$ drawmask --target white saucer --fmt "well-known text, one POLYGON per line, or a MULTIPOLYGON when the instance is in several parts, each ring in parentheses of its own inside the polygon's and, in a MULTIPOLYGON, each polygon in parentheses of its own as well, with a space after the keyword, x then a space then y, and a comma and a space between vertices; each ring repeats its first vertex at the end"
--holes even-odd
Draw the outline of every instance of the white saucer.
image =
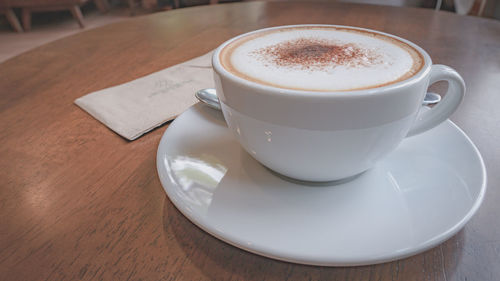
POLYGON ((195 224, 212 235, 232 245, 257 254, 281 260, 312 265, 347 266, 379 263, 402 258, 419 253, 437 245, 457 233, 479 208, 486 190, 486 172, 481 156, 471 141, 451 120, 421 135, 406 139, 396 150, 374 168, 351 181, 334 184, 307 184, 285 180, 261 165, 242 149, 227 128, 221 113, 199 104, 187 110, 170 125, 160 142, 157 155, 157 167, 161 182, 169 198, 182 213, 195 224))

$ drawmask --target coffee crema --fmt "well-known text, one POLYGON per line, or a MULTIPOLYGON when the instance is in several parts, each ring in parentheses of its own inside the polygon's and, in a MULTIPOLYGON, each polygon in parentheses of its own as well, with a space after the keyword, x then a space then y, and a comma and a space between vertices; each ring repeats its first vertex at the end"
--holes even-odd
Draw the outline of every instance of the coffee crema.
POLYGON ((410 78, 421 70, 424 64, 424 60, 421 54, 411 46, 395 38, 374 32, 349 28, 329 26, 303 26, 272 29, 247 35, 237 39, 224 47, 219 55, 222 66, 231 73, 244 79, 265 85, 286 89, 313 91, 347 91, 374 88, 389 85, 410 78))

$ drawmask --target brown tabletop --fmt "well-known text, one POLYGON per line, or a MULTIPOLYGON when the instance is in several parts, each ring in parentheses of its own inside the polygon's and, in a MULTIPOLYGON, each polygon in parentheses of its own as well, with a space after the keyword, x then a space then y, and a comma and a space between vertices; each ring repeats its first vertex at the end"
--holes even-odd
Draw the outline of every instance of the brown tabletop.
POLYGON ((251 2, 181 9, 138 18, 88 31, 43 46, 0 64, 0 280, 290 280, 500 280, 500 172, 500 35, 500 22, 422 9, 326 3, 251 2), (467 133, 482 153, 488 170, 488 189, 482 207, 461 232, 441 245, 424 253, 399 261, 372 266, 337 268, 306 266, 277 261, 252 254, 226 244, 204 232, 187 220, 168 200, 157 176, 155 158, 160 138, 169 125, 163 126, 132 142, 124 140, 73 104, 73 100, 89 92, 132 80, 205 53, 237 34, 263 27, 300 23, 322 23, 358 26, 380 30, 409 39, 427 50, 435 62, 453 66, 465 79, 468 89, 464 102, 451 119, 467 133))

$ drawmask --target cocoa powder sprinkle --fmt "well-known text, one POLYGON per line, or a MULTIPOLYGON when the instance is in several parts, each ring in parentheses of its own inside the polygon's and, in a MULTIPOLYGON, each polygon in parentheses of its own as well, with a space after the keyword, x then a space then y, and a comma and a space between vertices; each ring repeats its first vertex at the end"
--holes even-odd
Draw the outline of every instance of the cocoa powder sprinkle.
POLYGON ((257 58, 281 67, 289 67, 307 69, 322 69, 328 67, 343 66, 352 67, 367 66, 381 63, 381 57, 372 50, 361 47, 353 43, 341 43, 327 40, 311 38, 301 38, 280 43, 256 50, 252 54, 257 56, 257 58))

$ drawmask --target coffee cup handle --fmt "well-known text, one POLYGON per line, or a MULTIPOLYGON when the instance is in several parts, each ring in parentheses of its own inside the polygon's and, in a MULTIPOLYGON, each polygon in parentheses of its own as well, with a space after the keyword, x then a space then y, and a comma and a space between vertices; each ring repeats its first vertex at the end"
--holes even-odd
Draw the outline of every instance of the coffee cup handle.
POLYGON ((449 85, 446 93, 442 100, 439 103, 429 110, 419 112, 414 124, 410 129, 407 137, 419 134, 435 127, 447 119, 459 106, 465 94, 465 84, 461 76, 453 69, 444 65, 433 65, 431 68, 429 86, 439 81, 447 81, 449 85))

